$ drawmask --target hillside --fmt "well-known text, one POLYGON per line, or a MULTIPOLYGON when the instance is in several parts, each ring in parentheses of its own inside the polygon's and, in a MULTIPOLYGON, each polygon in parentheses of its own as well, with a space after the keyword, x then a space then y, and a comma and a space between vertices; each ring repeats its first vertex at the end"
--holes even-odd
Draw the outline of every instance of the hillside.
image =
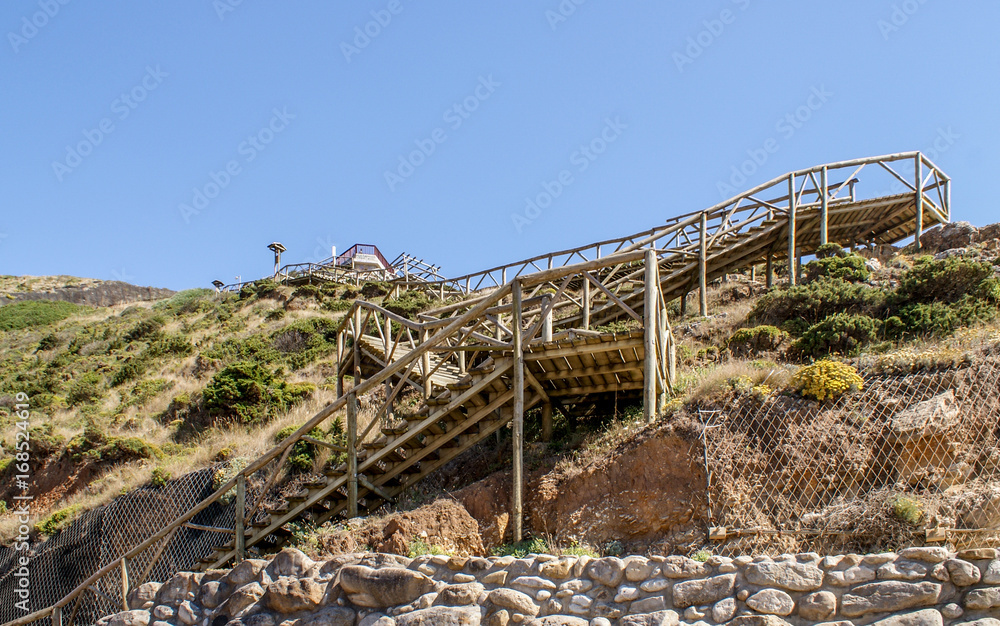
MULTIPOLYGON (((332 331, 354 297, 364 296, 410 316, 431 302, 413 292, 392 301, 381 284, 286 287, 263 281, 235 295, 194 289, 150 302, 91 308, 66 302, 19 302, 0 308, 2 403, 4 450, 12 449, 14 393, 27 393, 33 413, 31 469, 39 535, 56 533, 81 512, 143 484, 156 483, 225 461, 232 465, 255 457, 335 397, 332 331)), ((705 478, 701 461, 689 452, 698 435, 698 409, 726 406, 746 390, 763 395, 793 393, 788 383, 803 364, 834 354, 870 375, 966 365, 997 343, 998 228, 959 224, 928 232, 921 256, 885 248, 852 254, 831 245, 805 267, 802 285, 769 291, 746 275, 732 275, 710 287, 710 317, 680 316, 677 302, 671 306, 681 368, 670 420, 651 428, 638 423, 639 409, 619 406, 609 415, 573 423, 556 414, 554 440, 541 444, 537 423, 529 420, 529 465, 534 486, 528 516, 536 539, 593 550, 645 550, 660 542, 687 551, 699 549, 707 512, 694 495, 705 478), (603 525, 563 525, 615 491, 615 471, 627 477, 640 468, 656 470, 645 479, 652 500, 692 501, 668 515, 650 508, 648 521, 639 523, 631 512, 616 523, 613 515, 602 515, 603 525), (650 462, 665 456, 688 461, 665 465, 650 462)), ((509 433, 502 431, 412 490, 399 505, 404 510, 443 494, 453 494, 480 529, 468 552, 501 549, 507 532, 509 433)), ((328 454, 308 446, 291 459, 286 476, 274 493, 289 492, 327 462, 328 454)), ((372 535, 385 529, 383 521, 362 531, 304 531, 302 545, 372 545, 372 535)), ((418 508, 409 531, 384 536, 397 552, 407 552, 425 524, 418 508)), ((453 544, 447 525, 428 541, 453 544)), ((0 498, 12 505, 13 481, 5 480, 0 498)), ((13 537, 14 519, 6 516, 2 529, 5 539, 13 537)), ((343 435, 333 431, 316 435, 334 441, 343 435)), ((10 453, 0 463, 10 473, 10 453)), ((63 277, 42 284, 66 284, 63 277)))

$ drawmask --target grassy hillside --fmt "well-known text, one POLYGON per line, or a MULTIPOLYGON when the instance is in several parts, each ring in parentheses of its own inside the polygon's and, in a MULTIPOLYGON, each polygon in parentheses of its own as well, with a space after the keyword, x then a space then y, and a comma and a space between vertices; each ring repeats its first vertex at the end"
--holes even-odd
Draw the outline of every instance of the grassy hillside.
MULTIPOLYGON (((0 307, 0 456, 0 507, 11 504, 15 393, 27 393, 32 409, 32 477, 40 532, 55 533, 76 514, 143 483, 160 481, 224 460, 251 460, 335 398, 335 329, 353 299, 362 295, 406 316, 432 304, 416 292, 387 301, 385 285, 281 287, 264 280, 238 294, 218 294, 208 290, 189 290, 163 300, 104 308, 84 307, 65 302, 26 301, 0 307)), ((880 262, 830 245, 804 267, 800 285, 766 290, 762 282, 740 274, 710 287, 710 317, 680 316, 677 302, 671 312, 680 363, 679 384, 669 410, 710 403, 742 390, 795 393, 789 384, 801 366, 829 357, 870 368, 902 372, 960 362, 969 352, 1000 340, 1000 264, 995 240, 964 249, 960 254, 923 255, 897 254, 880 262)), ((618 407, 618 414, 573 425, 557 414, 555 440, 543 446, 536 421, 529 415, 527 431, 536 470, 557 465, 563 473, 585 465, 639 432, 637 407, 618 407)), ((503 431, 468 458, 414 489, 404 507, 462 487, 506 466, 508 441, 503 431)), ((289 471, 311 471, 327 461, 317 449, 304 449, 291 457, 289 471)), ((2 516, 0 538, 11 538, 15 519, 2 516)), ((337 425, 312 435, 334 440, 342 435, 337 425)))

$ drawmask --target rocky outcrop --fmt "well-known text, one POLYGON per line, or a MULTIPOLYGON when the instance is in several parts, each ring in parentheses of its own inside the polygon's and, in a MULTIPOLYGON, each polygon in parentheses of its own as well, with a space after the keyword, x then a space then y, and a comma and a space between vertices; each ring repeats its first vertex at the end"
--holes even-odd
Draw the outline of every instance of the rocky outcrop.
POLYGON ((63 286, 44 291, 13 292, 0 299, 0 305, 17 302, 45 300, 64 301, 86 306, 105 307, 134 302, 157 300, 173 296, 176 292, 169 289, 137 286, 120 281, 92 281, 92 283, 79 286, 63 286))
POLYGON ((431 625, 628 626, 728 625, 733 626, 778 626, 816 624, 899 626, 1000 626, 1000 556, 995 549, 969 550, 955 554, 941 548, 909 548, 897 554, 821 557, 815 553, 736 559, 713 556, 702 562, 680 557, 589 557, 532 555, 527 558, 423 556, 414 559, 380 554, 344 555, 319 563, 292 549, 283 550, 270 561, 246 560, 230 570, 179 574, 165 583, 147 583, 130 592, 129 610, 100 620, 99 626, 409 626, 431 625))
POLYGON ((966 221, 958 221, 935 227, 930 229, 921 235, 921 242, 922 252, 934 253, 965 248, 972 245, 992 242, 1000 238, 1000 223, 981 227, 977 227, 966 221))

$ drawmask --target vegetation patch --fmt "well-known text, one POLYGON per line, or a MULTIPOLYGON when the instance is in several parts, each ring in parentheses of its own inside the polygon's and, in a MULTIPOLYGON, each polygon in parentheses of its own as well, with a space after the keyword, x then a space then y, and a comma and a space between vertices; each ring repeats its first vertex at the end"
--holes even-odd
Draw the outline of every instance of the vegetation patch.
POLYGON ((85 308, 68 302, 44 300, 40 301, 28 301, 13 303, 0 307, 0 331, 7 331, 44 326, 66 319, 78 311, 85 310, 85 308))
POLYGON ((382 306, 386 309, 401 316, 412 320, 416 318, 417 314, 430 308, 432 304, 432 300, 425 292, 418 290, 408 290, 401 293, 398 298, 392 298, 385 300, 382 306))
POLYGON ((838 354, 855 357, 865 347, 877 340, 882 330, 882 322, 865 315, 859 315, 836 313, 809 327, 798 340, 794 342, 792 348, 795 353, 804 357, 820 357, 831 354, 838 354))
POLYGON ((216 373, 202 392, 203 406, 210 415, 241 423, 259 423, 288 410, 290 406, 311 394, 315 390, 315 386, 311 384, 290 385, 274 376, 270 369, 259 363, 248 361, 242 361, 229 366, 216 373))
POLYGON ((783 342, 788 337, 787 333, 774 326, 768 325, 755 326, 757 327, 739 329, 730 337, 728 344, 730 351, 736 356, 748 356, 753 353, 777 350, 783 342))
POLYGON ((832 360, 824 359, 802 368, 792 376, 790 383, 791 388, 805 397, 811 397, 821 401, 829 399, 835 399, 846 393, 862 390, 865 383, 855 368, 848 364, 832 360))

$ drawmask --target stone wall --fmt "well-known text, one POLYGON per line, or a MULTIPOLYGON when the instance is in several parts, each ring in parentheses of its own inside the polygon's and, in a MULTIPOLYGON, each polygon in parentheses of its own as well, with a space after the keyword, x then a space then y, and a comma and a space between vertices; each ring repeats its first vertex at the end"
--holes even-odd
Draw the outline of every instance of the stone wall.
POLYGON ((702 562, 678 556, 609 558, 534 555, 520 560, 512 557, 470 558, 424 556, 413 559, 383 554, 344 555, 319 563, 290 548, 270 560, 246 560, 230 570, 178 574, 165 584, 146 583, 129 594, 130 611, 102 619, 99 626, 398 626, 478 624, 504 626, 508 624, 603 626, 701 625, 778 626, 785 624, 877 624, 881 626, 942 626, 946 624, 1000 626, 1000 561, 997 550, 987 549, 950 553, 945 548, 927 547, 886 554, 821 557, 815 553, 736 559, 714 556, 702 562))

